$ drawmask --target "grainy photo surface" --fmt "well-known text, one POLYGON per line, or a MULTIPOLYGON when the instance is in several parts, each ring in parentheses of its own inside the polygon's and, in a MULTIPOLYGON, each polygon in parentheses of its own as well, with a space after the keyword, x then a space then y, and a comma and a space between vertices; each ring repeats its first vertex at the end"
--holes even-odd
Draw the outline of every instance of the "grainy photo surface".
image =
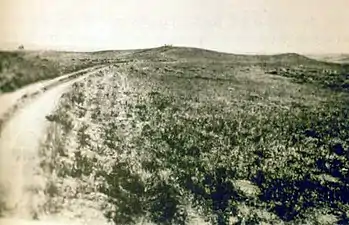
POLYGON ((0 0, 0 225, 160 225, 307 224, 328 225, 349 223, 349 0, 161 0, 0 0))

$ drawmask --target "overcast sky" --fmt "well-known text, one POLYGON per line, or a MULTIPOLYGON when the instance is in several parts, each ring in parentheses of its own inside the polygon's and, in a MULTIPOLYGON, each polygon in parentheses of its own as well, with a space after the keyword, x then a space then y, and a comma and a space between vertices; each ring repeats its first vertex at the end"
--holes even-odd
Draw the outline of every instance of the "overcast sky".
POLYGON ((45 48, 69 50, 89 50, 141 48, 159 46, 165 44, 199 47, 229 52, 242 53, 270 53, 287 52, 310 53, 331 53, 344 52, 349 53, 349 0, 177 0, 0 0, 0 47, 4 48, 22 43, 29 48, 45 48))

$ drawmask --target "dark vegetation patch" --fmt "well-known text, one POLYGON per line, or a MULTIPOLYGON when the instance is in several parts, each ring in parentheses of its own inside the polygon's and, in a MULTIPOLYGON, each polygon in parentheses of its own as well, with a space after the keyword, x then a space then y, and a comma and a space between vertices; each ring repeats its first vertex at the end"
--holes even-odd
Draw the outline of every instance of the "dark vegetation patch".
POLYGON ((334 66, 326 68, 318 67, 313 68, 309 69, 308 67, 299 66, 295 67, 280 67, 267 71, 271 74, 275 75, 279 75, 291 78, 296 82, 302 84, 312 84, 316 85, 320 87, 331 89, 333 91, 343 92, 342 91, 349 92, 349 69, 347 65, 341 66, 334 66))

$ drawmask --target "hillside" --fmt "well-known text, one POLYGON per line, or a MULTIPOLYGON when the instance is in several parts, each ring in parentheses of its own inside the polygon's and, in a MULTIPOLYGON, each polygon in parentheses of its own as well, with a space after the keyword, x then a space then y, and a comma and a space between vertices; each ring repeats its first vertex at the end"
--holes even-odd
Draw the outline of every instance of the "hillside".
POLYGON ((252 67, 257 67, 268 73, 282 76, 290 78, 299 83, 312 83, 316 85, 324 86, 333 89, 349 90, 349 65, 320 61, 295 53, 289 53, 273 55, 242 55, 218 52, 209 50, 195 48, 166 46, 157 48, 140 50, 136 51, 132 54, 126 56, 125 60, 133 61, 152 62, 180 62, 184 65, 185 64, 189 67, 193 64, 207 64, 214 67, 224 67, 224 64, 236 67, 243 67, 248 70, 252 67))
POLYGON ((348 86, 343 86, 342 79, 349 79, 342 73, 345 68, 340 65, 316 61, 297 54, 287 54, 268 56, 252 56, 228 54, 193 48, 173 47, 160 48, 139 50, 130 55, 122 56, 123 63, 113 63, 109 70, 89 77, 73 86, 70 92, 64 95, 57 110, 46 118, 51 122, 46 139, 41 148, 41 165, 48 181, 43 193, 49 193, 49 200, 34 213, 39 217, 45 212, 79 218, 93 216, 82 213, 88 210, 94 212, 98 211, 115 224, 302 224, 349 224, 348 180, 349 170, 348 150, 349 130, 348 86))
POLYGON ((276 67, 294 67, 303 66, 312 69, 325 69, 343 71, 349 71, 348 66, 335 63, 320 61, 309 57, 294 53, 288 53, 272 55, 247 55, 226 53, 203 49, 196 48, 164 46, 156 48, 139 50, 128 56, 133 59, 153 61, 154 59, 160 61, 171 61, 194 62, 210 63, 208 62, 221 63, 233 63, 237 65, 250 65, 275 68, 276 67))
POLYGON ((144 61, 148 61, 171 62, 176 61, 189 62, 216 63, 232 63, 237 65, 256 66, 272 69, 286 67, 297 67, 302 66, 308 69, 316 69, 336 71, 349 71, 348 66, 314 60, 298 54, 293 53, 274 55, 243 55, 224 53, 208 50, 195 48, 166 46, 157 48, 132 50, 116 50, 93 52, 68 52, 46 51, 28 51, 0 52, 0 92, 8 92, 39 80, 52 78, 63 74, 85 68, 91 66, 100 64, 139 60, 144 61))

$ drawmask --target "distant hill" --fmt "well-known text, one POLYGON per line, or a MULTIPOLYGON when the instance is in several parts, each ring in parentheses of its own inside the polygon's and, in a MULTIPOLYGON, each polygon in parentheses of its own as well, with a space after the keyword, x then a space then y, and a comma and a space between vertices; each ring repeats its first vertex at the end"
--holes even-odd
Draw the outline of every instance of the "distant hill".
POLYGON ((318 55, 308 55, 309 58, 311 58, 322 61, 336 63, 345 64, 349 64, 349 54, 320 54, 318 55))
POLYGON ((289 53, 270 55, 253 55, 235 54, 190 47, 177 47, 165 46, 161 47, 139 50, 135 51, 132 55, 129 55, 130 58, 149 61, 188 61, 215 62, 228 63, 245 64, 250 65, 250 64, 270 66, 304 66, 314 68, 320 67, 326 69, 343 67, 340 64, 333 63, 322 61, 295 53, 289 53))

